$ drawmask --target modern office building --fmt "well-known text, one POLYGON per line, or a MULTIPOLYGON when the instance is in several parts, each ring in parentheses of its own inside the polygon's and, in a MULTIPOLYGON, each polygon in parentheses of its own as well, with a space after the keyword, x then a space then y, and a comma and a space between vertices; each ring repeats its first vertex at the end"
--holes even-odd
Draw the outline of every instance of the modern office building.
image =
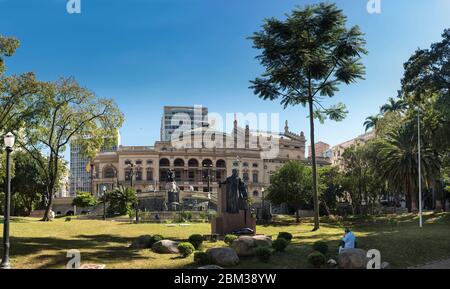
POLYGON ((174 135, 174 133, 179 132, 189 131, 194 129, 208 126, 208 108, 200 106, 165 106, 161 122, 161 141, 171 141, 173 137, 178 137, 178 135, 174 135))
MULTIPOLYGON (((81 145, 75 140, 70 143, 70 161, 69 184, 69 197, 75 197, 77 192, 81 191, 86 192, 92 192, 91 171, 91 164, 90 159, 85 156, 81 153, 81 145)), ((101 153, 116 152, 120 144, 120 133, 118 133, 117 141, 115 143, 109 144, 101 149, 101 153)))

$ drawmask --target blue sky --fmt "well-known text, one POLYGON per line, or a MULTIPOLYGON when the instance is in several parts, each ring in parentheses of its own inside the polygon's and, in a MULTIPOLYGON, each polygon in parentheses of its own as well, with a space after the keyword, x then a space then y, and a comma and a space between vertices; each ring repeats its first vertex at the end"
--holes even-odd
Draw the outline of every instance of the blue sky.
MULTIPOLYGON (((82 13, 78 15, 66 13, 66 0, 0 0, 0 34, 19 38, 21 45, 15 56, 7 61, 8 73, 20 73, 33 70, 41 80, 53 80, 63 76, 73 76, 83 85, 101 96, 114 98, 127 118, 121 132, 123 145, 152 145, 159 137, 160 120, 163 105, 188 105, 201 104, 218 113, 263 113, 280 112, 282 120, 289 119, 291 130, 309 135, 307 112, 302 106, 283 110, 278 103, 259 100, 248 88, 250 80, 258 76, 262 69, 254 58, 258 53, 246 38, 259 29, 264 18, 273 16, 279 18, 297 6, 319 1, 283 0, 82 0, 82 13)), ((344 102, 350 111, 347 120, 337 123, 328 121, 323 125, 317 124, 316 134, 318 139, 334 145, 364 132, 362 124, 367 116, 376 114, 380 106, 399 89, 403 70, 403 64, 418 47, 425 48, 439 40, 444 29, 450 27, 450 0, 381 0, 381 14, 369 14, 366 9, 367 0, 342 0, 335 1, 348 17, 348 25, 359 25, 366 34, 368 54, 363 60, 367 68, 366 80, 347 87, 343 86, 331 103, 344 102)))

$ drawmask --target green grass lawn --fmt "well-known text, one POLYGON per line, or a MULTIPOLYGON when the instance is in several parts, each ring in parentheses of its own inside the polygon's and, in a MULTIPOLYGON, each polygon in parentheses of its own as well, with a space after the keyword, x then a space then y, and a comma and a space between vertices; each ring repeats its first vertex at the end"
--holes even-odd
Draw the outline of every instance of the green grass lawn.
MULTIPOLYGON (((184 259, 174 255, 161 255, 153 253, 150 249, 134 250, 127 247, 132 240, 140 235, 149 234, 160 234, 169 239, 178 240, 185 240, 192 234, 210 234, 210 225, 206 223, 194 223, 187 227, 168 227, 164 224, 134 224, 96 220, 81 220, 73 219, 70 223, 61 218, 47 224, 31 218, 14 218, 11 227, 11 259, 13 268, 64 268, 67 261, 66 254, 69 249, 78 249, 81 253, 82 263, 97 263, 106 264, 108 268, 190 268, 195 266, 192 256, 184 259)), ((284 253, 276 253, 269 263, 261 263, 255 258, 242 259, 238 268, 308 268, 307 255, 312 251, 311 244, 318 240, 323 240, 329 243, 331 257, 336 258, 336 250, 345 226, 349 226, 356 233, 359 248, 367 249, 377 249, 381 251, 382 261, 389 261, 394 268, 404 268, 450 257, 450 214, 426 214, 424 228, 419 229, 416 216, 410 214, 372 218, 324 219, 320 231, 311 232, 312 227, 311 219, 304 219, 301 224, 295 224, 292 218, 280 217, 273 224, 257 226, 257 233, 275 237, 281 231, 286 231, 295 235, 292 243, 284 253), (393 218, 397 222, 390 222, 393 218)), ((226 245, 220 241, 215 243, 205 242, 204 249, 226 245)))

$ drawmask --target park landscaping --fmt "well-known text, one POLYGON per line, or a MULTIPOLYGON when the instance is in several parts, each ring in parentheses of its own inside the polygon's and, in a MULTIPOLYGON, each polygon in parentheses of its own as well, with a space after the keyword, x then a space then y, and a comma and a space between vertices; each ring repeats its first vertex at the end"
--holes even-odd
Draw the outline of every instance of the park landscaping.
MULTIPOLYGON (((68 260, 66 256, 68 250, 75 249, 81 251, 81 263, 90 263, 105 264, 108 269, 128 268, 159 269, 197 268, 193 254, 186 257, 176 254, 157 254, 148 249, 134 249, 129 246, 138 236, 159 234, 170 240, 186 242, 192 234, 210 234, 210 223, 183 223, 174 225, 145 223, 141 224, 133 224, 125 222, 73 219, 69 223, 64 219, 57 219, 51 222, 44 222, 31 218, 14 218, 11 227, 11 255, 13 268, 31 269, 36 268, 64 268, 68 260)), ((356 233, 359 249, 379 249, 382 260, 390 263, 393 268, 408 268, 434 261, 450 258, 450 213, 426 213, 424 227, 419 230, 417 215, 409 214, 343 218, 337 217, 326 217, 321 220, 322 225, 319 231, 312 232, 313 218, 302 219, 300 224, 296 224, 294 218, 286 216, 277 216, 273 223, 257 226, 257 233, 270 236, 274 241, 280 232, 290 232, 293 236, 290 245, 282 252, 274 252, 269 260, 264 262, 258 257, 241 258, 239 265, 232 268, 263 269, 278 269, 311 268, 307 257, 313 250, 313 244, 317 241, 325 241, 329 248, 327 258, 336 258, 339 241, 343 234, 343 227, 349 227, 356 233)), ((204 241, 201 247, 203 251, 213 247, 228 247, 223 241, 214 242, 204 241)))

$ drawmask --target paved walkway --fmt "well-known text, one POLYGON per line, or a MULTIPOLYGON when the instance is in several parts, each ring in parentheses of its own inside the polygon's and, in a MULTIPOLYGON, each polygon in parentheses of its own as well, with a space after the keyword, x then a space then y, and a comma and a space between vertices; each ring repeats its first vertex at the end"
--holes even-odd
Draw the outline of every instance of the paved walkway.
POLYGON ((448 260, 437 261, 429 263, 424 265, 411 268, 412 269, 450 269, 450 259, 446 259, 448 260))

